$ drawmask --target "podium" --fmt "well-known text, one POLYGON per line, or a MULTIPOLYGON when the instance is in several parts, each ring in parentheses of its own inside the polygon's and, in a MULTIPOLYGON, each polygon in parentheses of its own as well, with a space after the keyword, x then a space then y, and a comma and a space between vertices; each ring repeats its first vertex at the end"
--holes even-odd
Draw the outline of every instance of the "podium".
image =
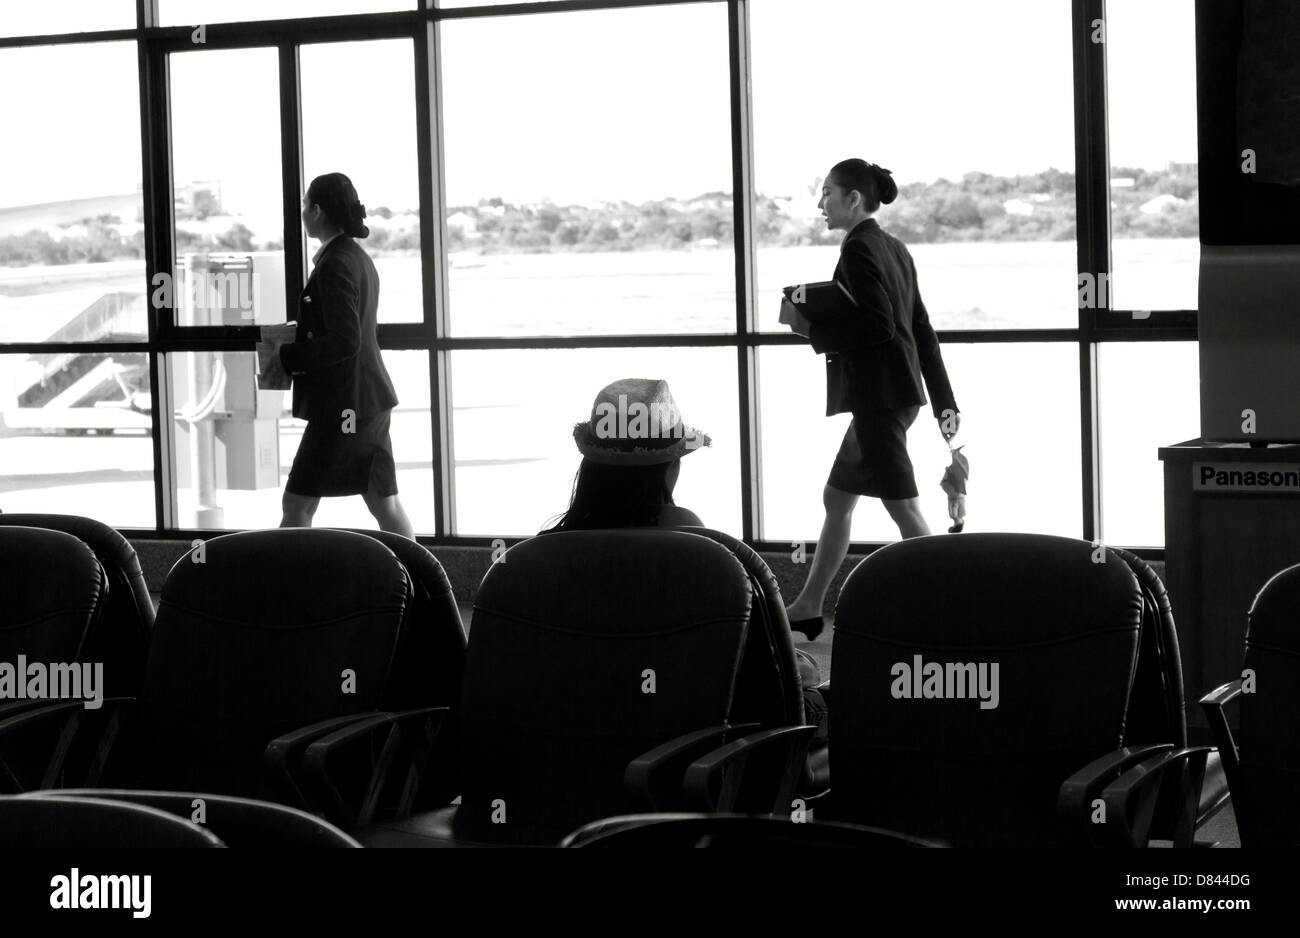
POLYGON ((1166 582, 1179 637, 1189 729, 1196 741, 1208 741, 1208 727, 1197 701, 1220 684, 1241 677, 1247 614, 1256 594, 1275 573, 1300 562, 1300 445, 1207 444, 1197 439, 1158 449, 1164 466, 1166 582))

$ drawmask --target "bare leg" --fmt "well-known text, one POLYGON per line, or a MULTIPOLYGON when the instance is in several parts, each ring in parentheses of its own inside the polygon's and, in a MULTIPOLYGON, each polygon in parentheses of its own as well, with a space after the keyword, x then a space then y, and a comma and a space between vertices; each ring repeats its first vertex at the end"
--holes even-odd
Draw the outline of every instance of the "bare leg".
POLYGON ((363 497, 368 508, 378 523, 381 530, 399 534, 410 539, 414 540, 413 528, 398 495, 384 496, 368 491, 363 497))
POLYGON ((929 535, 931 533, 924 517, 920 510, 919 498, 915 497, 908 499, 896 500, 882 499, 885 508, 898 526, 903 539, 929 535))
POLYGON ((320 501, 319 497, 305 496, 293 493, 286 490, 283 495, 282 502, 283 515, 280 527, 311 527, 314 514, 318 507, 320 501))
POLYGON ((801 592, 787 610, 788 618, 793 621, 821 616, 827 590, 846 557, 850 541, 851 518, 859 496, 827 485, 824 489, 823 498, 826 515, 808 576, 801 592))

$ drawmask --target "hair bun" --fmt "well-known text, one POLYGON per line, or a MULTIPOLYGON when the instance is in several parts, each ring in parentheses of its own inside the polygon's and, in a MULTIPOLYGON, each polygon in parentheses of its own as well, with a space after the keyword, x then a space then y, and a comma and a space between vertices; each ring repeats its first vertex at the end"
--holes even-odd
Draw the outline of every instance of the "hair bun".
POLYGON ((898 192, 897 183, 893 180, 891 171, 872 163, 872 169, 877 181, 878 195, 880 202, 884 204, 892 203, 896 199, 898 192))

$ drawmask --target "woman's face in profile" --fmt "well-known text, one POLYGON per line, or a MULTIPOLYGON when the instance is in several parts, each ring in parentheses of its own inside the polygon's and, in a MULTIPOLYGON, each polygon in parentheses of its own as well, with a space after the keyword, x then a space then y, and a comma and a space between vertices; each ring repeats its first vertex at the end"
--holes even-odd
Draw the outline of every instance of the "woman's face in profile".
POLYGON ((821 198, 818 206, 826 220, 828 230, 848 229, 853 210, 848 204, 848 193, 828 175, 823 185, 821 198))
POLYGON ((321 211, 305 194, 302 201, 302 210, 301 217, 308 236, 314 238, 319 237, 318 231, 319 221, 321 211))

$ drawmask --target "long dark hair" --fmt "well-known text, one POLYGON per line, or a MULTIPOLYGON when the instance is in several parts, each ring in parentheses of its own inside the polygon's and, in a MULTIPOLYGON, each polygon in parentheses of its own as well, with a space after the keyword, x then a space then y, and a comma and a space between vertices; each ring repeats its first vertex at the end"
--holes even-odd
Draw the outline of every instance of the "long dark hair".
POLYGON ((367 238, 370 230, 364 223, 367 214, 349 177, 341 173, 330 173, 314 178, 307 191, 308 199, 323 210, 332 225, 352 238, 367 238))
POLYGON ((882 203, 889 204, 897 197, 898 190, 890 171, 861 159, 854 158, 838 162, 831 170, 829 176, 846 191, 857 190, 862 194, 865 211, 876 212, 882 203))
POLYGON ((584 458, 575 477, 569 509, 547 531, 617 528, 655 525, 663 508, 674 504, 672 493, 680 460, 644 466, 620 466, 603 464, 584 458))

